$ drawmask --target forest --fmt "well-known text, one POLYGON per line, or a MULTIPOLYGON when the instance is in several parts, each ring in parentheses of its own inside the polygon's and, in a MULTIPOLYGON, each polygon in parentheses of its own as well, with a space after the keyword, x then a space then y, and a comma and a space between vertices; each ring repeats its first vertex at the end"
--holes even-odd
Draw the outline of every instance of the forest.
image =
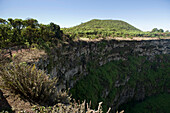
POLYGON ((0 18, 0 48, 4 48, 11 47, 19 45, 25 45, 29 46, 34 45, 32 44, 38 45, 43 47, 45 45, 43 44, 50 45, 52 41, 54 45, 55 44, 59 43, 62 40, 64 40, 65 36, 64 36, 62 31, 60 30, 60 26, 55 24, 51 22, 51 23, 47 25, 41 24, 40 25, 36 19, 29 18, 25 20, 20 19, 16 19, 8 18, 7 20, 0 18))

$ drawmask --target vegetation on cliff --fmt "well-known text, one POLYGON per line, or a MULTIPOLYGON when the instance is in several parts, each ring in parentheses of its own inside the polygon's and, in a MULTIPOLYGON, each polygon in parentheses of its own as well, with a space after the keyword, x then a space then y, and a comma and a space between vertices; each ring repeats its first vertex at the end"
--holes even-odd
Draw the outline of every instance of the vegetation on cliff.
POLYGON ((142 101, 140 102, 134 102, 136 101, 130 102, 120 107, 122 108, 119 109, 123 109, 127 112, 125 113, 137 113, 135 112, 140 113, 169 113, 170 109, 170 94, 166 93, 161 93, 163 94, 160 94, 153 96, 148 97, 142 101))
POLYGON ((166 93, 162 93, 164 94, 159 94, 154 96, 148 97, 141 102, 130 102, 121 107, 120 109, 124 109, 126 112, 127 113, 169 113, 170 109, 170 94, 166 93))
MULTIPOLYGON (((27 101, 33 105, 31 110, 30 108, 29 111, 25 111, 24 105, 22 108, 13 108, 11 109, 7 107, 1 108, 1 105, 0 108, 0 112, 33 112, 40 113, 44 112, 61 113, 89 113, 93 112, 94 113, 103 113, 102 106, 101 107, 102 102, 99 103, 98 108, 97 110, 91 109, 91 103, 87 103, 85 101, 81 103, 77 103, 74 99, 74 102, 71 102, 71 98, 70 97, 66 91, 61 91, 57 86, 57 78, 49 78, 51 77, 44 72, 44 71, 36 69, 35 65, 33 66, 29 66, 25 64, 16 64, 10 63, 12 64, 6 64, 6 66, 2 66, 2 64, 0 64, 0 86, 1 90, 5 90, 10 91, 10 93, 15 95, 19 95, 20 99, 23 100, 27 101), (18 109, 22 109, 21 111, 18 109), (86 108, 86 103, 87 105, 87 107, 86 108)), ((0 95, 0 101, 2 101, 2 95, 0 95)), ((107 112, 108 113, 109 113, 110 109, 110 107, 107 112)))
POLYGON ((103 105, 104 110, 108 106, 113 106, 117 109, 120 104, 127 102, 127 100, 140 100, 150 95, 152 95, 167 91, 170 86, 169 82, 170 80, 169 74, 170 72, 170 59, 169 55, 161 55, 156 57, 155 57, 154 61, 149 61, 147 57, 129 57, 128 60, 124 61, 113 61, 104 65, 100 67, 96 67, 95 62, 89 64, 89 74, 80 81, 78 81, 76 85, 71 89, 71 92, 74 98, 78 100, 82 100, 85 98, 89 101, 91 100, 93 104, 91 105, 94 109, 99 101, 103 101, 104 103, 104 107, 103 105), (121 94, 121 92, 126 92, 127 89, 127 94, 121 94), (125 95, 126 99, 122 99, 125 95))

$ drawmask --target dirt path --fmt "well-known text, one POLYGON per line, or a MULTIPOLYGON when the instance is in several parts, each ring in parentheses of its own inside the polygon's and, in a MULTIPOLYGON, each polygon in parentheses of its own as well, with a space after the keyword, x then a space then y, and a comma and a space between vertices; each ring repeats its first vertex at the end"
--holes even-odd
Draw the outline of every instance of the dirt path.
MULTIPOLYGON (((149 40, 159 40, 161 39, 156 37, 151 38, 149 37, 136 37, 130 38, 116 37, 112 38, 114 37, 107 37, 106 40, 114 40, 112 39, 116 40, 120 40, 119 41, 123 40, 128 41, 136 41, 149 40)), ((94 39, 84 38, 80 38, 80 40, 87 41, 100 41, 104 39, 102 38, 94 39)), ((162 39, 170 39, 170 37, 166 37, 168 38, 161 38, 162 39)))

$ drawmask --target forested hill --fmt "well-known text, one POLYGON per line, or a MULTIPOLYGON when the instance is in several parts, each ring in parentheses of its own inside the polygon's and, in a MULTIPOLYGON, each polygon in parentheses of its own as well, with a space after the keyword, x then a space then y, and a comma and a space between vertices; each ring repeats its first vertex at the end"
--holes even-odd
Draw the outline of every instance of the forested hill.
POLYGON ((94 19, 89 21, 73 27, 69 28, 64 28, 63 30, 65 34, 69 34, 72 38, 80 37, 85 38, 89 38, 93 39, 97 38, 116 37, 124 37, 133 36, 134 33, 138 33, 138 34, 142 32, 142 31, 129 24, 126 22, 119 20, 104 20, 94 19))
POLYGON ((104 20, 95 19, 91 20, 87 22, 81 24, 77 26, 71 28, 69 28, 73 30, 74 29, 84 30, 93 29, 112 29, 114 31, 120 31, 124 30, 133 31, 140 31, 140 30, 131 25, 126 22, 119 20, 104 20))
POLYGON ((170 35, 169 31, 164 32, 164 30, 163 29, 159 29, 155 28, 151 31, 144 32, 137 28, 131 25, 126 22, 119 20, 104 20, 94 19, 89 21, 73 27, 67 28, 63 28, 64 33, 69 35, 72 39, 81 38, 87 38, 91 39, 102 38, 113 37, 111 38, 118 37, 128 38, 139 37, 159 37, 157 38, 169 37, 170 35))

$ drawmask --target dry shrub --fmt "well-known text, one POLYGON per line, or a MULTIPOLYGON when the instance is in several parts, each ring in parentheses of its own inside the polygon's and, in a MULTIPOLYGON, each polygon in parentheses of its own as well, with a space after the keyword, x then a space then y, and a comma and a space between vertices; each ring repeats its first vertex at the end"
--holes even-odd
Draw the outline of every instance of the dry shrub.
POLYGON ((65 101, 65 103, 68 103, 70 99, 66 92, 59 92, 56 87, 57 81, 58 81, 57 78, 55 78, 51 79, 44 71, 36 69, 35 64, 34 66, 30 66, 21 64, 11 64, 11 65, 4 67, 0 70, 0 75, 3 81, 3 83, 2 87, 11 91, 15 93, 16 94, 18 94, 25 99, 29 99, 31 102, 35 102, 44 105, 51 105, 57 102, 65 101))

